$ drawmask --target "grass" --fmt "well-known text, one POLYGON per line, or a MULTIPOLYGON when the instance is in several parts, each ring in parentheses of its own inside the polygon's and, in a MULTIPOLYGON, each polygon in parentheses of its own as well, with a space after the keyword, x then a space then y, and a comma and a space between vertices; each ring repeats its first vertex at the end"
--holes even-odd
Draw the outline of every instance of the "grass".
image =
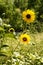
POLYGON ((31 40, 32 44, 30 43, 30 44, 26 44, 26 45, 25 44, 22 44, 19 42, 18 39, 15 38, 15 36, 12 33, 7 33, 4 35, 3 44, 4 45, 3 48, 1 48, 1 51, 3 54, 1 54, 1 56, 0 56, 0 65, 35 65, 36 64, 36 65, 43 65, 43 33, 37 33, 37 34, 30 34, 32 39, 33 39, 31 40), (3 54, 5 54, 3 55, 3 54), (32 58, 30 59, 30 58, 32 58), (42 61, 40 62, 40 61, 42 61), (7 46, 6 45, 7 45, 7 46), (6 59, 5 59, 6 58, 6 59), (31 61, 31 62, 30 61, 31 61), (16 63, 16 64, 15 64, 16 63), (39 64, 38 64, 39 63, 39 64))
MULTIPOLYGON (((23 47, 21 46, 19 46, 23 48, 22 49, 26 50, 26 49, 30 49, 28 51, 32 53, 36 52, 40 55, 43 56, 43 33, 39 33, 35 34, 31 34, 32 38, 32 42, 34 43, 36 43, 30 46, 28 47, 30 48, 26 47, 25 49, 24 45, 23 47)), ((8 44, 9 46, 13 47, 14 50, 18 44, 19 47, 18 41, 15 39, 13 34, 8 34, 10 33, 6 34, 5 35, 3 42, 4 44, 8 44)), ((19 52, 19 49, 18 50, 19 52)))

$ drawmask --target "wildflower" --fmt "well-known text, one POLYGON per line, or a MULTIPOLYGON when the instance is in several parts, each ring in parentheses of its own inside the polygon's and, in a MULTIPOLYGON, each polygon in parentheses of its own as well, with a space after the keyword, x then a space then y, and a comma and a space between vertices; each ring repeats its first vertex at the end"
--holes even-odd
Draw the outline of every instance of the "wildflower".
POLYGON ((15 29, 11 28, 10 27, 9 32, 14 32, 14 30, 15 29))
POLYGON ((20 37, 20 41, 24 43, 26 43, 30 42, 30 36, 26 34, 22 34, 20 37))
POLYGON ((34 22, 35 18, 35 12, 31 10, 27 9, 29 10, 23 11, 22 16, 23 16, 23 20, 29 23, 34 22))

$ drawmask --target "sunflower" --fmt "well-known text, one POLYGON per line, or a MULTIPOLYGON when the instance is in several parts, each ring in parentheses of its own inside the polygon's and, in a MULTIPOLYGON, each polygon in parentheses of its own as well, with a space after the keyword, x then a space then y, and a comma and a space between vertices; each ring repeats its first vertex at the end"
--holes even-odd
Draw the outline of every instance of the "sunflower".
POLYGON ((11 28, 10 27, 9 32, 14 32, 14 30, 15 29, 11 28))
POLYGON ((30 9, 23 11, 22 16, 24 21, 28 22, 29 23, 34 22, 36 15, 35 17, 35 12, 32 10, 28 10, 30 9))
POLYGON ((20 41, 24 43, 29 43, 30 41, 30 36, 26 34, 22 34, 21 36, 20 34, 20 41))

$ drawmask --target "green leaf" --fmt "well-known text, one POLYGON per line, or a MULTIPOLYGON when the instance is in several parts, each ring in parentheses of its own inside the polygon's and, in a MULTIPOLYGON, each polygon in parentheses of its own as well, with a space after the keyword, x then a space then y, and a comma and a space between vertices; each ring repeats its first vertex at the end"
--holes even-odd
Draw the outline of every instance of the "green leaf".
POLYGON ((10 47, 7 45, 2 45, 2 47, 10 47))
POLYGON ((5 54, 1 53, 0 52, 0 56, 6 56, 7 57, 5 54))

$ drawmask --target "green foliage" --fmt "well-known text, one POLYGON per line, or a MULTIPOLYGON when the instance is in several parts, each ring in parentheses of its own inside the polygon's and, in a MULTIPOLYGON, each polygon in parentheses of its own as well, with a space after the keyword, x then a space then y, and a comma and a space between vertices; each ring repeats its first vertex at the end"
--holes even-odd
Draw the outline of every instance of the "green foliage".
POLYGON ((43 16, 43 4, 42 4, 43 1, 42 0, 27 0, 25 1, 25 0, 22 1, 22 0, 18 1, 18 0, 14 0, 14 7, 13 10, 14 10, 13 18, 12 21, 10 21, 10 23, 12 25, 12 27, 14 27, 15 28, 15 30, 18 30, 19 31, 18 29, 20 29, 20 31, 22 30, 23 31, 23 28, 22 27, 25 27, 26 29, 28 28, 30 30, 30 32, 34 33, 34 32, 42 32, 43 31, 43 17, 42 17, 43 16), (19 11, 18 13, 15 11, 16 8, 19 8, 22 11, 26 9, 34 9, 36 13, 36 21, 33 24, 30 24, 30 25, 25 25, 26 23, 25 24, 22 22, 23 20, 20 19, 22 14, 19 11), (18 19, 20 19, 20 23, 18 24, 18 22, 19 20, 18 19), (20 16, 20 18, 19 18, 19 14, 21 14, 20 16), (24 2, 25 4, 23 4, 24 2), (21 25, 21 23, 23 24, 21 25), (15 7, 17 7, 15 8, 15 7), (16 14, 18 14, 16 15, 16 14), (15 21, 17 21, 15 22, 15 21), (26 6, 25 6, 26 5, 26 6), (15 24, 15 25, 14 25, 15 24))
POLYGON ((43 0, 0 0, 0 65, 43 65, 43 5, 43 0), (27 24, 24 20, 23 22, 22 13, 24 10, 28 10, 26 9, 31 9, 35 11, 36 19, 34 22, 35 23, 31 23, 27 24), (21 33, 25 33, 30 34, 32 39, 29 44, 25 45, 20 43, 19 38, 19 37, 21 33), (11 28, 15 29, 14 30, 13 32, 10 31, 9 33, 9 30, 11 28), (35 37, 33 33, 35 33, 36 36, 35 37), (42 36, 41 34, 40 33, 42 33, 42 36), (39 33, 40 35, 39 37, 39 33))
POLYGON ((28 4, 28 0, 14 0, 14 4, 16 8, 18 8, 23 9, 21 10, 27 9, 28 4))
POLYGON ((20 28, 20 31, 23 31, 23 27, 25 27, 26 30, 28 28, 30 30, 30 32, 33 32, 33 33, 37 31, 37 32, 42 32, 43 31, 43 0, 13 0, 13 1, 12 0, 6 1, 4 0, 2 1, 0 0, 0 17, 2 17, 4 22, 5 21, 6 23, 7 19, 9 19, 9 22, 7 22, 11 24, 12 27, 15 29, 15 31, 19 31, 20 28), (36 13, 36 21, 33 24, 30 24, 30 25, 25 25, 26 23, 24 24, 22 19, 22 12, 23 12, 23 10, 26 10, 26 9, 32 9, 35 10, 35 13, 36 13), (34 31, 34 32, 33 31, 34 31))
POLYGON ((0 17, 3 17, 3 13, 7 12, 6 11, 6 7, 4 2, 2 2, 4 1, 0 2, 0 17))

